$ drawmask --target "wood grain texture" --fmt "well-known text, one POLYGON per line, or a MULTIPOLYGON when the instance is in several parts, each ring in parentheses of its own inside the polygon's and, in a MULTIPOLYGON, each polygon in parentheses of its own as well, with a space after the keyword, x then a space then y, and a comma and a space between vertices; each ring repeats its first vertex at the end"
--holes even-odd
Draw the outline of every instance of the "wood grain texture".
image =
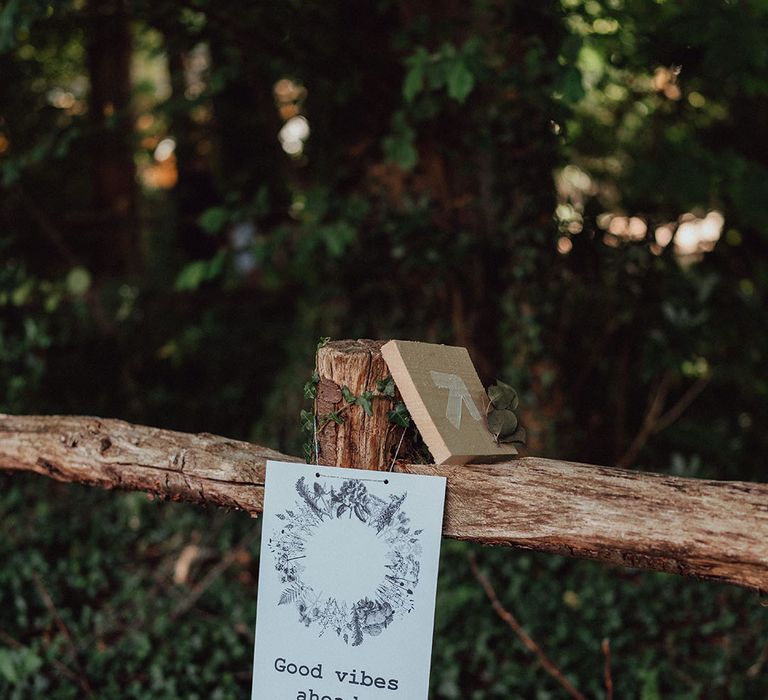
POLYGON ((61 481, 82 483, 108 488, 118 488, 147 491, 172 500, 183 500, 241 509, 254 513, 261 512, 266 459, 302 461, 267 448, 209 434, 190 434, 130 424, 119 420, 72 416, 13 416, 0 414, 0 469, 32 471, 61 481))
MULTIPOLYGON (((768 484, 687 479, 528 457, 493 465, 442 466, 428 465, 397 465, 397 472, 444 475, 448 479, 444 535, 491 545, 506 545, 594 559, 614 564, 724 581, 764 591, 768 590, 768 484)), ((260 446, 207 434, 194 435, 133 425, 120 421, 81 417, 0 415, 0 469, 32 471, 63 481, 152 492, 168 498, 243 509, 254 515, 262 510, 264 469, 266 460, 300 461, 260 446)))
POLYGON ((340 424, 329 422, 321 426, 318 436, 320 464, 374 470, 388 467, 402 431, 389 422, 387 414, 393 407, 393 401, 375 399, 372 404, 373 416, 367 415, 360 406, 349 405, 344 401, 341 390, 346 385, 354 395, 361 395, 365 390, 377 394, 377 382, 390 374, 381 354, 382 341, 368 340, 343 340, 331 342, 318 350, 317 367, 320 379, 316 404, 316 415, 321 419, 333 411, 343 411, 344 422, 340 424))
POLYGON ((530 457, 499 464, 462 466, 406 465, 401 470, 416 474, 440 474, 448 478, 444 535, 492 545, 506 545, 604 561, 613 564, 728 582, 768 592, 768 484, 690 479, 530 457))

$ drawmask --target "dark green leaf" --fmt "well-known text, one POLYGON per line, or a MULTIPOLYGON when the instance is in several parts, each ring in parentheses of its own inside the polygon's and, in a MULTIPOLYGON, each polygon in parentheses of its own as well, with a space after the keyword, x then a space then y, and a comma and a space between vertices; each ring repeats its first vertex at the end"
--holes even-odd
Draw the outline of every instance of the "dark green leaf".
POLYGON ((180 291, 191 291, 196 290, 205 279, 207 270, 207 261, 202 260, 198 260, 187 265, 181 270, 176 279, 175 284, 175 288, 180 291))
POLYGON ((497 379, 496 384, 488 388, 488 396, 495 409, 508 409, 513 411, 517 409, 519 402, 516 390, 508 384, 497 379))
POLYGON ((377 381, 377 389, 381 395, 382 394, 388 397, 395 397, 395 384, 393 378, 390 376, 385 377, 387 378, 377 381))
POLYGON ((405 428, 409 427, 411 419, 410 415, 404 403, 402 402, 398 402, 393 410, 388 412, 388 421, 400 427, 405 428))
POLYGON ((500 441, 504 438, 513 434, 518 426, 518 420, 514 413, 507 409, 494 409, 488 415, 488 425, 492 434, 500 441))
POLYGON ((518 427, 511 435, 497 438, 499 443, 506 443, 525 444, 526 440, 526 431, 522 426, 518 426, 518 427))
POLYGON ((406 75, 403 87, 403 94, 407 102, 411 102, 414 98, 421 90, 423 85, 424 75, 423 66, 419 66, 410 69, 406 75))
POLYGON ((305 432, 314 433, 314 416, 312 412, 306 410, 302 410, 300 414, 302 428, 305 432))
POLYGON ((404 113, 400 112, 395 114, 392 121, 392 133, 383 139, 382 146, 386 159, 398 165, 405 170, 411 170, 418 161, 418 154, 414 146, 415 133, 409 124, 404 113))
POLYGON ((304 383, 304 395, 305 399, 314 400, 317 395, 317 384, 311 380, 304 383))
POLYGON ((212 235, 219 233, 230 220, 230 211, 226 207, 216 206, 205 210, 198 220, 201 228, 207 233, 212 235))
POLYGON ((362 407, 366 414, 373 416, 372 403, 372 394, 370 391, 366 391, 359 396, 355 399, 356 404, 362 407))
POLYGON ((471 92, 475 83, 475 79, 473 75, 469 70, 461 57, 457 57, 452 63, 448 71, 447 80, 447 87, 448 95, 459 102, 463 103, 471 92))

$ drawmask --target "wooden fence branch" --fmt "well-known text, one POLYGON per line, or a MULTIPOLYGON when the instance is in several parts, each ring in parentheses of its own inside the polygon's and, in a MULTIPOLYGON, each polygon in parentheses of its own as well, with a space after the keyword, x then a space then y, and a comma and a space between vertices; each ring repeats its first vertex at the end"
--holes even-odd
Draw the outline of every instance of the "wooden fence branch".
MULTIPOLYGON (((528 457, 500 464, 463 466, 399 465, 396 470, 416 474, 438 474, 448 477, 444 535, 491 545, 507 545, 599 560, 610 563, 723 581, 755 589, 768 590, 768 484, 688 479, 528 457)), ((121 421, 82 417, 0 415, 0 469, 32 471, 63 481, 146 491, 168 498, 242 509, 256 515, 262 509, 265 460, 299 461, 264 447, 207 434, 194 435, 129 424, 121 421)))

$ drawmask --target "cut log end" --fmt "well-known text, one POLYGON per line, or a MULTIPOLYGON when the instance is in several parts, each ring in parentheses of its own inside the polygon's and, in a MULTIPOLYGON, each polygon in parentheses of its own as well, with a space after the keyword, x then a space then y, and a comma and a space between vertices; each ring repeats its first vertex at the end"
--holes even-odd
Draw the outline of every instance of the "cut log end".
MULTIPOLYGON (((388 470, 396 451, 404 430, 389 421, 388 414, 401 398, 396 389, 394 398, 381 396, 377 384, 389 376, 389 371, 380 351, 384 341, 366 340, 344 340, 331 342, 318 350, 317 368, 320 379, 315 409, 318 428, 318 463, 325 465, 374 470, 388 470), (372 397, 370 415, 361 405, 348 402, 344 397, 344 386, 356 397, 370 391, 372 397), (331 415, 338 416, 341 422, 330 419, 331 415)), ((402 445, 401 453, 406 454, 407 445, 402 445)))

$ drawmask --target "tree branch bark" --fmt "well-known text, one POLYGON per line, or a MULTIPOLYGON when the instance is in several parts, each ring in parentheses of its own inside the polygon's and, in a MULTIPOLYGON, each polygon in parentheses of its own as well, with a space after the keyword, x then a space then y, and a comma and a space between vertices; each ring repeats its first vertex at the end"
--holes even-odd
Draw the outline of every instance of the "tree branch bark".
MULTIPOLYGON (((768 590, 768 484, 696 480, 529 457, 493 465, 446 466, 397 464, 397 472, 446 476, 448 484, 443 531, 446 536, 491 545, 506 545, 727 582, 763 591, 768 590)), ((254 515, 262 511, 266 459, 301 461, 267 448, 208 434, 188 434, 97 418, 49 416, 0 416, 0 469, 31 471, 62 481, 83 483, 109 488, 143 490, 168 498, 242 509, 254 515)))

